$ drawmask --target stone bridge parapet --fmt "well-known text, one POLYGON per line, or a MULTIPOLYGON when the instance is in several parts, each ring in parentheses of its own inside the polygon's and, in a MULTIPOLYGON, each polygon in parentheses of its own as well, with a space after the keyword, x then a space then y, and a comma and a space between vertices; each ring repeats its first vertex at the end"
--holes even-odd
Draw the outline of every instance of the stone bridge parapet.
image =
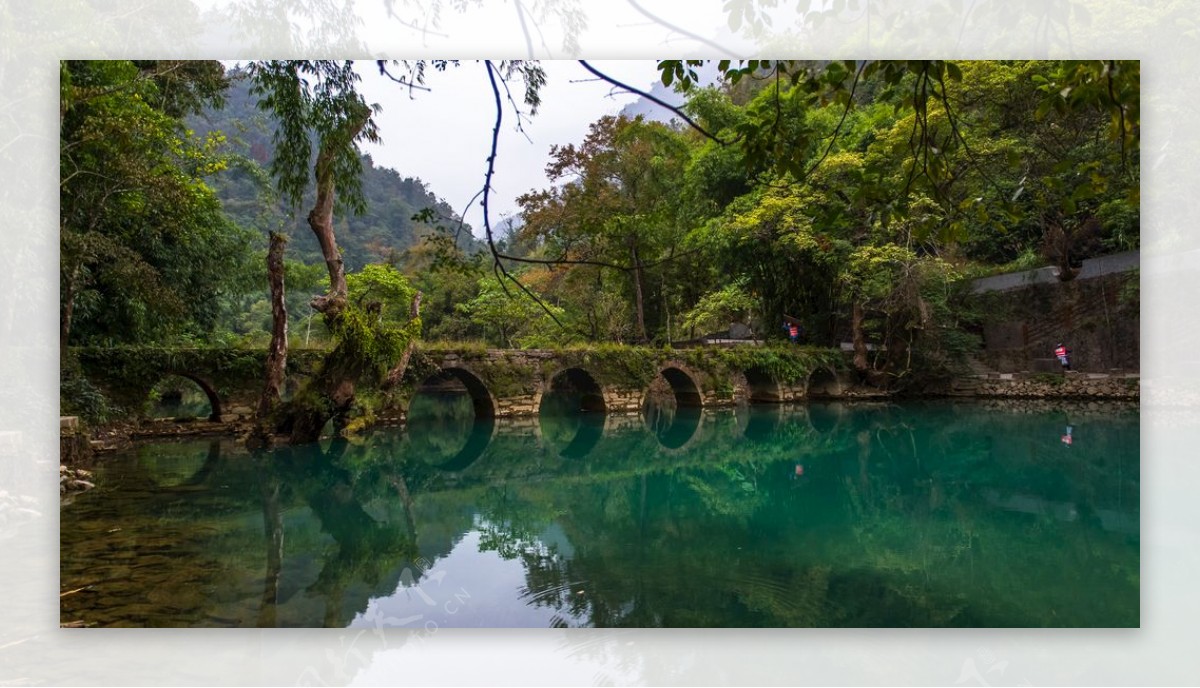
MULTIPOLYGON (((796 401, 814 396, 841 397, 849 386, 844 357, 838 350, 807 347, 702 348, 681 350, 613 345, 547 350, 509 350, 505 349, 418 347, 398 391, 388 396, 377 417, 380 421, 403 422, 412 399, 426 389, 440 385, 463 389, 470 395, 477 417, 514 417, 538 415, 546 393, 566 390, 577 395, 584 410, 620 413, 640 411, 651 397, 677 407, 708 407, 796 401)), ((166 376, 175 375, 194 381, 210 400, 212 421, 233 422, 249 420, 261 392, 266 350, 222 348, 186 349, 132 347, 104 349, 73 349, 81 373, 127 415, 134 418, 146 415, 151 389, 166 376)), ((326 352, 318 350, 292 350, 288 358, 289 387, 294 389, 319 363, 326 352)))

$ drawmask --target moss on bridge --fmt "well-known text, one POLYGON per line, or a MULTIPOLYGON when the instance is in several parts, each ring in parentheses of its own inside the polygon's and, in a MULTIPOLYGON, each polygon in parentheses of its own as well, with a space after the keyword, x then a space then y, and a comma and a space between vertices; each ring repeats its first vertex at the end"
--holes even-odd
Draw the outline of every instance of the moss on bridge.
MULTIPOLYGON (((251 402, 261 391, 266 354, 266 349, 145 347, 80 347, 70 349, 63 365, 62 377, 65 385, 68 379, 80 376, 99 389, 108 400, 111 413, 117 417, 136 416, 141 413, 153 387, 166 376, 175 375, 189 378, 209 387, 225 402, 251 402)), ((327 352, 320 350, 292 350, 288 358, 288 375, 293 376, 309 375, 327 352)))
MULTIPOLYGON (((420 384, 444 367, 465 367, 478 378, 495 400, 530 398, 540 393, 556 373, 572 368, 584 370, 607 389, 646 390, 667 366, 687 367, 701 392, 715 399, 731 399, 735 378, 749 370, 759 371, 780 384, 802 386, 815 370, 823 368, 834 370, 845 368, 845 358, 839 350, 810 347, 756 347, 673 349, 604 344, 537 350, 491 350, 477 344, 421 344, 413 357, 400 388, 381 400, 372 390, 360 390, 364 406, 405 406, 420 384)), ((107 399, 115 417, 136 417, 142 413, 152 387, 169 374, 193 379, 220 403, 214 405, 214 416, 234 407, 252 405, 261 391, 266 350, 237 348, 93 347, 70 349, 63 367, 64 409, 73 404, 74 382, 83 378, 107 399)), ((288 377, 293 380, 314 374, 327 352, 323 350, 291 350, 288 357, 288 377)))
POLYGON ((845 367, 846 357, 837 349, 798 346, 671 349, 611 344, 582 345, 549 349, 525 350, 490 350, 481 346, 422 344, 419 352, 423 361, 413 366, 406 375, 406 382, 413 387, 437 371, 436 361, 452 357, 475 372, 493 395, 502 398, 535 393, 530 373, 535 371, 544 378, 569 368, 578 368, 586 371, 601 385, 625 388, 647 388, 665 366, 679 362, 705 376, 696 381, 704 392, 728 391, 733 376, 751 369, 762 371, 780 384, 803 385, 813 371, 822 368, 839 370, 845 367))
POLYGON ((846 359, 839 349, 798 346, 780 347, 752 347, 689 349, 676 353, 682 353, 681 359, 700 369, 717 374, 729 374, 753 369, 762 371, 779 383, 796 385, 804 383, 815 370, 822 368, 837 370, 845 367, 846 359))

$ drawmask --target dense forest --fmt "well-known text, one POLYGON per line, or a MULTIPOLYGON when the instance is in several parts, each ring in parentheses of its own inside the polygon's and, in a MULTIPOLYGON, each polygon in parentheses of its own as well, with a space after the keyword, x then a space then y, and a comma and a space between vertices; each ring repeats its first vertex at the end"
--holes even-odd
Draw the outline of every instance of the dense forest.
MULTIPOLYGON (((804 343, 825 347, 853 341, 857 365, 899 380, 910 372, 957 365, 979 345, 966 278, 1051 264, 1068 280, 1086 257, 1138 248, 1139 236, 1139 64, 1135 61, 818 62, 657 63, 660 80, 685 98, 669 123, 617 115, 591 123, 584 140, 555 146, 546 170, 553 185, 521 196, 522 217, 484 243, 421 180, 374 165, 357 144, 379 136, 348 64, 265 63, 234 73, 214 62, 68 61, 61 66, 61 341, 64 346, 142 344, 265 347, 273 338, 272 298, 268 285, 268 234, 280 236, 290 345, 337 348, 354 330, 345 314, 366 308, 406 337, 374 340, 369 358, 398 354, 409 340, 480 340, 498 347, 540 347, 603 342, 669 345, 746 324, 758 337, 786 342, 785 317, 801 325, 804 343), (867 363, 866 344, 885 344, 888 356, 867 363), (332 214, 324 239, 313 219, 319 207, 332 214), (309 298, 321 292, 346 296, 334 306, 309 298), (716 84, 702 87, 697 69, 719 74, 716 84)), ((535 63, 487 63, 496 80, 525 89, 525 108, 536 111, 541 73, 535 63)))

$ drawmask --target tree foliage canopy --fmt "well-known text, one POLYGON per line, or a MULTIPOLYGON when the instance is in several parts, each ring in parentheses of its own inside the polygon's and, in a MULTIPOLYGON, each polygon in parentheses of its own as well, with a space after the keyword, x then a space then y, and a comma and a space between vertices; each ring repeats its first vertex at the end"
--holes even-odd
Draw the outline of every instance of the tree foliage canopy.
MULTIPOLYGON (((897 381, 922 365, 948 366, 973 347, 971 313, 960 290, 966 276, 1053 263, 1069 279, 1084 258, 1139 246, 1140 67, 1136 61, 753 60, 733 61, 662 60, 656 64, 660 82, 681 92, 684 102, 670 123, 611 115, 594 122, 581 142, 555 145, 547 168, 550 184, 520 196, 521 215, 487 237, 492 270, 457 219, 425 186, 398 188, 402 175, 376 169, 358 146, 380 138, 353 62, 264 61, 250 66, 252 96, 259 98, 274 138, 268 155, 247 154, 265 165, 291 208, 319 205, 322 177, 333 182, 326 241, 297 236, 287 277, 306 289, 321 286, 320 271, 303 264, 345 262, 348 303, 359 312, 353 323, 408 327, 407 302, 421 290, 426 338, 481 338, 496 346, 532 346, 588 340, 666 344, 718 332, 739 321, 768 339, 784 336, 778 324, 784 316, 804 323, 807 344, 876 344, 865 368, 897 381), (715 66, 718 80, 701 83, 715 66)), ((220 307, 236 289, 240 269, 214 270, 217 264, 240 266, 249 254, 245 235, 225 215, 249 225, 263 205, 222 188, 226 214, 205 180, 236 160, 222 151, 232 133, 213 127, 203 136, 190 135, 179 118, 230 97, 223 72, 209 63, 63 63, 63 250, 64 332, 75 321, 85 339, 212 331, 220 307)), ((498 116, 514 111, 520 124, 539 107, 546 74, 535 61, 484 61, 498 116)), ((372 65, 412 94, 455 61, 416 61, 372 65)), ((238 331, 262 330, 265 300, 249 294, 239 303, 238 331)), ((318 342, 337 345, 339 323, 318 323, 318 342)), ((292 336, 313 334, 311 317, 292 336)), ((303 318, 305 305, 293 297, 291 307, 303 318)))
POLYGON ((61 64, 60 193, 62 343, 139 342, 178 336, 202 337, 213 330, 223 297, 245 288, 249 255, 248 233, 228 220, 206 179, 226 166, 219 132, 200 138, 184 127, 182 116, 220 102, 225 85, 224 70, 218 63, 123 61, 66 61, 61 64))

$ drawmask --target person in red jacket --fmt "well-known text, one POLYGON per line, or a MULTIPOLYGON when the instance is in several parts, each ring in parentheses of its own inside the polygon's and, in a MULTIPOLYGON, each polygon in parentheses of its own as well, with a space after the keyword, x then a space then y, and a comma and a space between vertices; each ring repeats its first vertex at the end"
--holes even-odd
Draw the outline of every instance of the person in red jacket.
POLYGON ((1062 343, 1060 342, 1055 349, 1054 353, 1062 365, 1064 372, 1071 370, 1070 358, 1071 350, 1062 343))

